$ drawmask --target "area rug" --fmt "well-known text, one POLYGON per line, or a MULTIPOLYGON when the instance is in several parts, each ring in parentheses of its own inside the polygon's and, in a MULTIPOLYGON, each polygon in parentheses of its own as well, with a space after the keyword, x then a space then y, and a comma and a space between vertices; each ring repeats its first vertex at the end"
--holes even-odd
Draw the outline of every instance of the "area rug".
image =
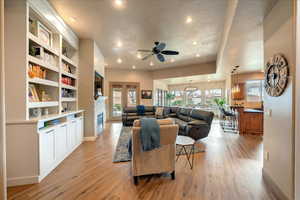
MULTIPOLYGON (((126 162, 131 161, 131 158, 128 152, 128 143, 131 136, 131 127, 123 127, 120 134, 116 149, 113 159, 114 164, 115 163, 120 162, 126 162)), ((195 146, 195 153, 203 152, 196 144, 195 146)), ((180 147, 177 147, 176 150, 176 154, 178 155, 180 151, 180 147)), ((188 153, 189 152, 191 147, 186 147, 188 153)), ((184 154, 183 150, 180 154, 184 154)))

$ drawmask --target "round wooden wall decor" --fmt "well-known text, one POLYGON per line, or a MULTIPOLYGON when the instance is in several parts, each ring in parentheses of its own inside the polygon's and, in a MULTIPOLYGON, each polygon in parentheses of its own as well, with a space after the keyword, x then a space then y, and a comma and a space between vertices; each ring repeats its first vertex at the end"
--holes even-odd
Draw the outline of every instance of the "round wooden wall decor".
POLYGON ((265 84, 264 82, 265 89, 268 94, 268 95, 276 97, 280 96, 284 91, 288 83, 289 69, 287 61, 283 55, 279 54, 275 54, 274 56, 270 58, 266 65, 265 74, 265 84))

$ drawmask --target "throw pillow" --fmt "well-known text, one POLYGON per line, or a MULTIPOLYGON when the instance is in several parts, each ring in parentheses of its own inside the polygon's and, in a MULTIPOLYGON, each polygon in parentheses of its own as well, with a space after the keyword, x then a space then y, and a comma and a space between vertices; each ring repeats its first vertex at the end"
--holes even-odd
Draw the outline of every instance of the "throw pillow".
POLYGON ((156 110, 155 115, 158 116, 163 116, 163 114, 164 108, 162 107, 157 107, 156 110))

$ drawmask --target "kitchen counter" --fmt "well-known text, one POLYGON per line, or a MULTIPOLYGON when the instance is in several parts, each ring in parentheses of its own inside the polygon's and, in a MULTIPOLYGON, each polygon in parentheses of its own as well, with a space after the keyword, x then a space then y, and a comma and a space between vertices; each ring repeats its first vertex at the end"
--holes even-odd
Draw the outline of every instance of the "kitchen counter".
POLYGON ((264 118, 263 110, 250 109, 239 106, 232 106, 232 108, 236 110, 238 113, 238 125, 239 133, 242 134, 262 135, 263 135, 263 116, 264 118))

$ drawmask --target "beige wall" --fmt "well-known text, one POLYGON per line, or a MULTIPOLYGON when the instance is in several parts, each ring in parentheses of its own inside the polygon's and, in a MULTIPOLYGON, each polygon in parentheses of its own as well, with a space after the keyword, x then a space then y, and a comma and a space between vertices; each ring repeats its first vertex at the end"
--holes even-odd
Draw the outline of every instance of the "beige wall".
MULTIPOLYGON (((153 90, 153 82, 152 73, 147 71, 137 70, 132 70, 114 69, 106 68, 105 71, 105 87, 104 92, 105 96, 109 96, 109 82, 136 82, 140 83, 140 90, 153 90)), ((153 105, 153 99, 150 100, 146 99, 140 99, 140 103, 144 105, 153 105)), ((109 112, 108 103, 105 105, 107 105, 106 110, 107 116, 109 116, 109 112)))
POLYGON ((196 87, 201 90, 210 89, 217 89, 221 88, 223 91, 223 96, 225 96, 225 92, 224 94, 225 88, 225 81, 212 81, 210 82, 197 82, 189 84, 182 84, 170 85, 168 86, 169 90, 183 90, 187 87, 191 87, 192 86, 196 87))
POLYGON ((96 130, 96 117, 100 112, 104 112, 105 116, 104 106, 99 105, 103 100, 99 98, 97 102, 94 99, 94 81, 95 71, 97 71, 100 75, 105 76, 104 71, 104 59, 102 54, 100 50, 94 41, 90 39, 81 39, 79 45, 79 80, 78 91, 79 109, 85 110, 84 137, 94 137, 97 135, 96 130))
POLYGON ((288 199, 293 199, 293 175, 294 159, 293 146, 294 142, 293 105, 294 104, 293 97, 293 89, 294 85, 293 83, 295 67, 294 58, 294 44, 295 42, 293 36, 293 16, 292 1, 284 0, 279 0, 265 19, 263 24, 264 28, 264 63, 275 53, 283 53, 289 63, 291 73, 288 85, 284 93, 279 97, 271 97, 266 94, 264 103, 266 112, 271 112, 271 116, 265 114, 264 127, 264 151, 269 153, 269 160, 264 160, 263 170, 266 175, 271 178, 273 182, 277 185, 288 199))
POLYGON ((6 167, 5 162, 6 164, 6 158, 5 154, 6 150, 5 146, 5 105, 4 100, 5 102, 4 95, 4 0, 0 0, 0 199, 6 199, 6 167))
POLYGON ((154 79, 162 79, 180 77, 185 76, 189 76, 205 74, 212 74, 216 73, 216 62, 209 62, 211 63, 206 63, 190 65, 186 66, 175 67, 162 69, 159 69, 152 71, 152 75, 154 79))

